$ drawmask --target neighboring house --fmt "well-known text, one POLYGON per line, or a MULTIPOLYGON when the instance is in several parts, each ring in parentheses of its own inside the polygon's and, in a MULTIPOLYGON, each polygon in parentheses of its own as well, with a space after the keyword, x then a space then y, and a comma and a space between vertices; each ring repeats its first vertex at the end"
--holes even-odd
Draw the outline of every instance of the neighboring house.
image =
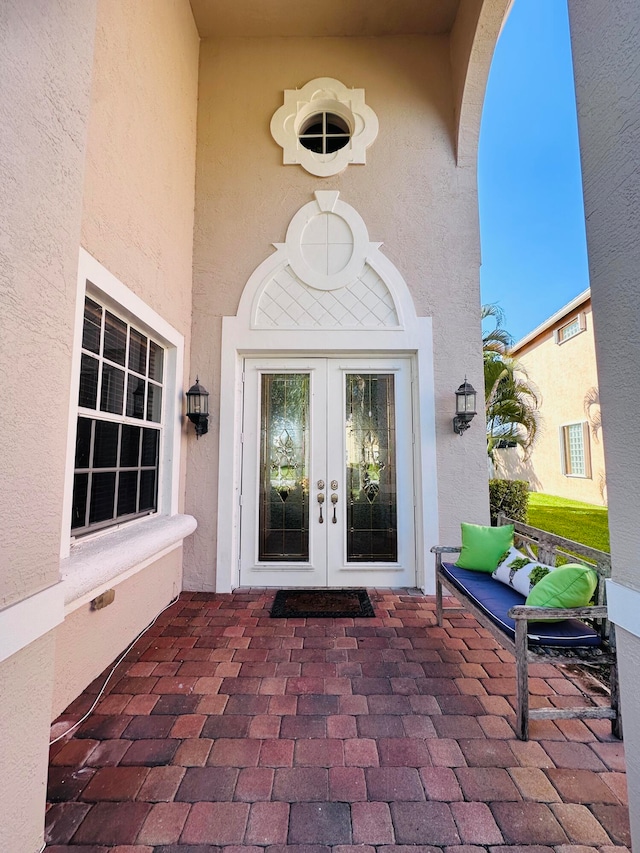
POLYGON ((525 457, 519 448, 500 449, 496 453, 496 475, 512 479, 527 479, 532 490, 596 504, 606 504, 606 487, 603 436, 601 425, 597 369, 590 289, 587 289, 514 345, 510 353, 520 362, 539 395, 539 431, 529 456, 525 457))

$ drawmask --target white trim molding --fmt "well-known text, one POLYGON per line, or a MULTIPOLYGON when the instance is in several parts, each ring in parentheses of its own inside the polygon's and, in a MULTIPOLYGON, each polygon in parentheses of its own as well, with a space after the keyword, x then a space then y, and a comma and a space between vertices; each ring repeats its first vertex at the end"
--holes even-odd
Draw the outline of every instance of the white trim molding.
POLYGON ((176 515, 169 517, 159 516, 74 544, 69 557, 61 561, 61 571, 64 593, 65 614, 75 610, 106 590, 137 573, 166 554, 181 546, 184 539, 196 529, 197 523, 195 518, 189 515, 176 515))
MULTIPOLYGON (((277 251, 263 261, 247 281, 235 316, 222 317, 219 479, 218 488, 217 592, 230 592, 239 582, 243 409, 243 364, 248 357, 290 358, 312 355, 380 358, 400 354, 411 358, 412 376, 414 459, 414 509, 416 544, 416 585, 433 594, 435 582, 425 566, 426 544, 438 539, 438 521, 432 319, 417 316, 411 293, 398 268, 380 251, 381 243, 370 241, 363 219, 333 191, 321 191, 292 218, 285 244, 274 244, 277 251), (379 320, 342 321, 336 313, 333 325, 318 317, 314 325, 302 311, 298 325, 288 306, 293 300, 285 288, 275 289, 272 284, 285 271, 308 290, 308 300, 314 300, 318 313, 325 305, 324 298, 344 295, 358 281, 379 293, 388 309, 379 320), (339 278, 333 280, 328 270, 320 274, 313 264, 299 263, 297 276, 290 261, 310 219, 327 212, 336 213, 345 227, 336 222, 337 230, 345 234, 347 225, 353 236, 350 258, 357 257, 357 262, 345 264, 353 277, 351 281, 338 270, 339 278), (286 321, 265 320, 264 294, 280 295, 280 309, 289 313, 286 321)), ((360 302, 370 306, 375 302, 364 292, 360 302)))
POLYGON ((0 663, 52 630, 64 620, 63 586, 60 582, 0 611, 0 663))
POLYGON ((184 365, 184 336, 81 247, 79 253, 74 340, 67 447, 60 555, 62 561, 70 555, 72 544, 71 525, 76 429, 78 414, 78 398, 85 295, 93 296, 142 330, 147 330, 166 347, 163 413, 163 436, 161 448, 157 514, 171 516, 178 512, 180 451, 182 432, 182 385, 184 365))
POLYGON ((350 164, 364 164, 366 160, 366 150, 374 141, 378 133, 378 120, 374 111, 366 105, 364 89, 349 88, 335 78, 323 77, 312 80, 300 89, 284 90, 284 104, 273 115, 270 128, 273 138, 283 149, 283 165, 299 164, 308 172, 320 178, 339 174, 350 164), (349 128, 350 137, 346 145, 336 151, 324 154, 311 151, 301 144, 299 136, 303 124, 312 116, 321 113, 332 113, 340 117, 349 128))
POLYGON ((617 626, 640 639, 640 591, 618 583, 611 579, 606 579, 608 618, 617 626))

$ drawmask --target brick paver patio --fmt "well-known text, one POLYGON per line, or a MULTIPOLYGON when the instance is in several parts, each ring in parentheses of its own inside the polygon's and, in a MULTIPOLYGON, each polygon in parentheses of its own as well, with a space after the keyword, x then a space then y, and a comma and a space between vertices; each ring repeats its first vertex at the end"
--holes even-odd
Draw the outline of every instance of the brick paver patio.
MULTIPOLYGON (((69 737, 52 746, 46 833, 48 853, 283 853, 357 853, 482 853, 504 853, 527 846, 528 853, 621 853, 629 843, 623 744, 612 738, 607 720, 532 721, 530 742, 518 742, 513 731, 514 668, 510 657, 472 618, 457 617, 436 628, 433 599, 409 591, 371 590, 377 617, 368 619, 270 619, 273 591, 247 590, 230 595, 184 594, 138 642, 112 679, 95 712, 69 737)), ((579 671, 569 672, 547 664, 533 667, 533 705, 597 702, 599 697, 579 671)), ((88 709, 105 679, 98 679, 52 726, 57 736, 88 709)))

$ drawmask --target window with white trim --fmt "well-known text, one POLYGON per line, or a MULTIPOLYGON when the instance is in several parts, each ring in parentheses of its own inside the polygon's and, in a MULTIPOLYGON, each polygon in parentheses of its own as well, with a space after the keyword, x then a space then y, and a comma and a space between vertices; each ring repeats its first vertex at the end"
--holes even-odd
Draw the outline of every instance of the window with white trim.
POLYGON ((94 298, 85 296, 78 403, 71 528, 75 536, 154 512, 158 509, 158 488, 165 365, 165 349, 161 344, 94 298))
POLYGON ((366 164, 366 150, 376 139, 378 132, 378 116, 365 102, 365 89, 349 88, 334 78, 315 78, 299 89, 284 90, 284 103, 272 116, 270 127, 273 138, 283 149, 283 161, 285 165, 298 164, 311 174, 320 177, 338 176, 349 164, 366 164))
POLYGON ((586 317, 584 313, 580 313, 568 323, 558 328, 555 333, 556 343, 561 344, 575 336, 586 330, 586 317))
POLYGON ((347 121, 341 116, 328 112, 319 112, 311 115, 302 124, 299 131, 299 137, 301 145, 313 152, 320 154, 330 154, 346 146, 351 138, 351 129, 347 121))
POLYGON ((587 478, 591 478, 590 452, 588 423, 582 422, 561 426, 562 449, 563 455, 563 472, 566 476, 587 478))

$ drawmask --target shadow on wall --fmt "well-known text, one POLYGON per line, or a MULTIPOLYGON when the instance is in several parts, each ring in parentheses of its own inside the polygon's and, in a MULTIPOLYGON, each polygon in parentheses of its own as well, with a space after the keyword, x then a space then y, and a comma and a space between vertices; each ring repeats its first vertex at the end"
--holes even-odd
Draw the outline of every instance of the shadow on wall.
POLYGON ((530 459, 524 458, 522 449, 518 447, 511 448, 503 448, 494 450, 494 477, 509 480, 523 480, 528 482, 530 491, 544 491, 542 483, 536 474, 530 459))

